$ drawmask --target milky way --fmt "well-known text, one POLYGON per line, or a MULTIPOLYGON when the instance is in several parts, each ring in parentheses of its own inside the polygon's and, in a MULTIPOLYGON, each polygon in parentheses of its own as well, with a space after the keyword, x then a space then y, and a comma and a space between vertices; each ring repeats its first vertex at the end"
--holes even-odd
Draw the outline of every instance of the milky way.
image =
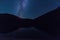
POLYGON ((26 7, 28 0, 20 0, 18 3, 17 10, 16 14, 17 13, 19 17, 23 17, 25 7, 26 7))

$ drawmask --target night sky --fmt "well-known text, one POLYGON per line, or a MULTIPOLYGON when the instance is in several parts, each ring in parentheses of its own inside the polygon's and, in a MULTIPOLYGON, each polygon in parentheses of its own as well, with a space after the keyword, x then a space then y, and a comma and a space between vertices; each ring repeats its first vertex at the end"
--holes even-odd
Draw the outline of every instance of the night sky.
POLYGON ((23 9, 24 11, 23 12, 25 13, 17 13, 21 11, 18 10, 21 8, 19 2, 20 4, 21 0, 0 0, 0 13, 9 13, 15 15, 20 16, 24 18, 35 18, 44 14, 47 12, 52 10, 58 7, 59 5, 60 7, 60 1, 58 0, 25 0, 25 2, 21 5, 23 5, 23 9))

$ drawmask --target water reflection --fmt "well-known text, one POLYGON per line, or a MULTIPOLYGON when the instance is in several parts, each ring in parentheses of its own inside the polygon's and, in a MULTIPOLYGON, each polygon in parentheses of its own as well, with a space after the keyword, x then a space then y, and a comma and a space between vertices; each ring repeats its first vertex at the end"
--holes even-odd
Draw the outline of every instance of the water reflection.
POLYGON ((14 35, 17 33, 23 33, 34 32, 40 32, 40 31, 32 27, 33 28, 19 28, 19 29, 15 31, 10 33, 6 33, 4 34, 5 33, 0 33, 0 36, 3 36, 1 37, 5 36, 9 36, 10 35, 11 37, 12 33, 14 35))
POLYGON ((7 38, 11 39, 16 38, 16 39, 23 38, 35 38, 46 39, 44 38, 48 39, 46 38, 51 38, 48 34, 42 31, 38 31, 38 30, 32 27, 33 28, 20 28, 17 30, 13 32, 5 34, 1 34, 0 32, 0 38, 1 36, 0 40, 2 38, 7 38))

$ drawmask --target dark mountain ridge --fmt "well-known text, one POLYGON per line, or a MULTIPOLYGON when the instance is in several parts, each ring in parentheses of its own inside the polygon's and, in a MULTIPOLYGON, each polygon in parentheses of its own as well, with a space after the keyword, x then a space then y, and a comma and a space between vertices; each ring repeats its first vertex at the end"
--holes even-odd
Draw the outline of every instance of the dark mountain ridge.
POLYGON ((32 19, 26 19, 20 18, 16 16, 11 14, 6 13, 4 14, 0 14, 0 33, 5 33, 12 32, 18 29, 18 28, 29 27, 32 23, 32 19))
POLYGON ((47 13, 46 13, 43 15, 34 19, 35 24, 34 22, 34 24, 37 29, 42 30, 42 28, 44 32, 45 31, 49 33, 50 34, 55 35, 59 35, 60 33, 60 7, 59 7, 55 9, 47 13))

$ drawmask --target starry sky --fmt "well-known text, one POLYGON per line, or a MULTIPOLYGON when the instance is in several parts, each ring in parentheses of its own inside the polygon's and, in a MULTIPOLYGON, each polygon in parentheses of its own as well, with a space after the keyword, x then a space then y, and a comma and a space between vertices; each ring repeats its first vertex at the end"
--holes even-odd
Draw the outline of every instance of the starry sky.
POLYGON ((33 19, 46 13, 58 7, 59 5, 60 7, 60 1, 58 0, 23 0, 22 7, 23 5, 23 11, 22 12, 24 13, 21 13, 21 12, 20 8, 21 10, 21 5, 20 4, 22 0, 0 0, 0 13, 9 13, 14 15, 19 16, 23 18, 29 18, 33 19))

